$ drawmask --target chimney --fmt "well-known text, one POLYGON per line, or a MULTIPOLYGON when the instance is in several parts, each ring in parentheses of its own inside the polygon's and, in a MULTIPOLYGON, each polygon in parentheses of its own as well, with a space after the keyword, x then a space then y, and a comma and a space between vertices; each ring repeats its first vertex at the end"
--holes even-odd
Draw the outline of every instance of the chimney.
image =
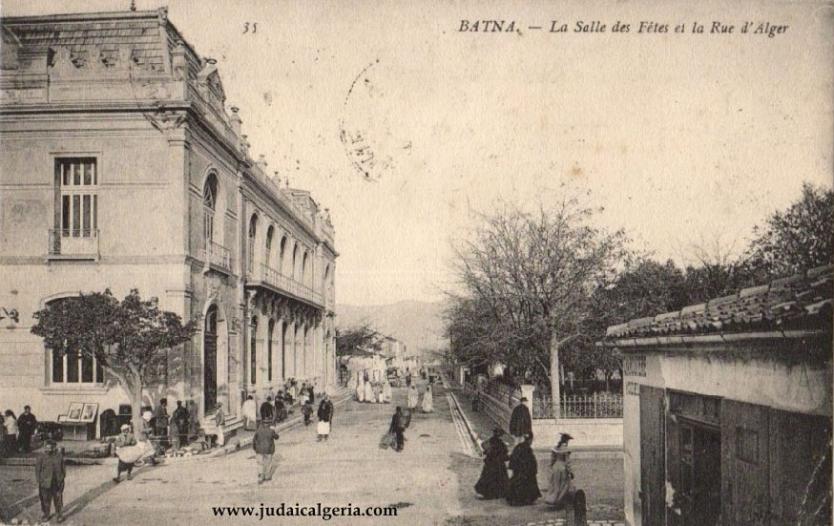
POLYGON ((230 119, 232 128, 236 135, 241 136, 241 128, 242 120, 239 115, 239 108, 233 105, 230 109, 232 113, 230 119))

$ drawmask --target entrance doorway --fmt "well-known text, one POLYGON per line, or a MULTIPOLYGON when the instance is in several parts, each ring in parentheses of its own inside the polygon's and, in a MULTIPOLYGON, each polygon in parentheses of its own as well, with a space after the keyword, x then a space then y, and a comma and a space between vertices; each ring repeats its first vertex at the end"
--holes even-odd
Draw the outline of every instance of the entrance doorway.
POLYGON ((687 526, 717 526, 721 513, 721 436, 719 428, 682 421, 680 428, 680 473, 681 481, 679 492, 683 522, 687 526))
POLYGON ((204 409, 205 413, 212 411, 217 405, 217 307, 213 304, 208 310, 205 317, 204 336, 203 342, 204 356, 204 409))

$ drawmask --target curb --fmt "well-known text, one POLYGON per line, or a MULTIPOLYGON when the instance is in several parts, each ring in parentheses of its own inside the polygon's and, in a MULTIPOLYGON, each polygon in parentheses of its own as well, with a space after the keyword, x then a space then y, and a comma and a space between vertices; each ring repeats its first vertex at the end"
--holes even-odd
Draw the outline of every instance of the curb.
POLYGON ((447 393, 455 405, 458 413, 462 418, 462 421, 476 452, 482 455, 483 453, 480 437, 475 433, 469 420, 452 390, 447 390, 447 393))

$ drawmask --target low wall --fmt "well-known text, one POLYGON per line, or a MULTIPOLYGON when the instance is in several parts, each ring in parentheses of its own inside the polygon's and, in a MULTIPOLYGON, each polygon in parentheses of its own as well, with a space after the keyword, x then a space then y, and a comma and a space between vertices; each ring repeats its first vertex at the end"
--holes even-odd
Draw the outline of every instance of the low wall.
POLYGON ((619 418, 606 419, 601 418, 597 419, 533 419, 534 447, 538 448, 543 446, 556 444, 560 433, 569 433, 573 438, 569 446, 577 448, 595 447, 614 448, 619 450, 623 449, 623 420, 619 418))
MULTIPOLYGON (((621 451, 623 447, 623 418, 597 418, 595 419, 533 419, 534 448, 549 448, 556 444, 558 440, 559 433, 567 433, 574 437, 570 447, 583 448, 613 448, 621 451)), ((480 395, 481 409, 496 424, 507 430, 512 409, 505 399, 500 399, 482 391, 480 395)), ((514 396, 512 400, 514 406, 518 401, 514 396)))

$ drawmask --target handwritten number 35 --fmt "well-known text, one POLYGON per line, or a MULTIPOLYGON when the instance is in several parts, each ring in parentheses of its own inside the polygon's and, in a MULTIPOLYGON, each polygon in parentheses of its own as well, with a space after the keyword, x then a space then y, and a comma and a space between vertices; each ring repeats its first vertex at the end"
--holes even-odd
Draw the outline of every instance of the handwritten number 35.
POLYGON ((257 30, 257 22, 252 22, 250 25, 250 22, 246 22, 245 21, 243 34, 250 33, 250 32, 254 34, 257 30), (251 27, 251 32, 250 30, 251 27))

